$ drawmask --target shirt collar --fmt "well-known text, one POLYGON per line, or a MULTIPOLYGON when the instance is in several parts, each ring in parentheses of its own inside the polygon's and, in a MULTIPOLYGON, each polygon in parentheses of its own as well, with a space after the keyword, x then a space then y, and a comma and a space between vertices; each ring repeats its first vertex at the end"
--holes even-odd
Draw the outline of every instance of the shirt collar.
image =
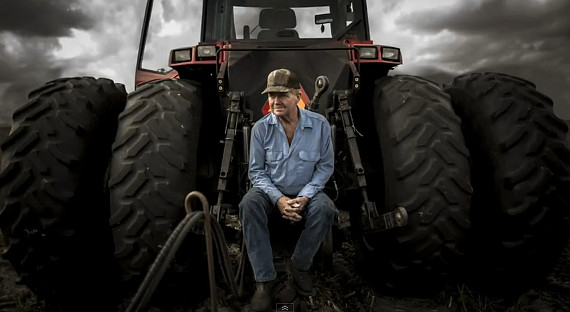
MULTIPOLYGON (((312 120, 308 115, 306 110, 301 108, 298 108, 299 112, 299 124, 300 124, 302 128, 313 128, 313 124, 312 120)), ((275 125, 278 124, 278 117, 272 113, 269 119, 269 124, 275 125)))

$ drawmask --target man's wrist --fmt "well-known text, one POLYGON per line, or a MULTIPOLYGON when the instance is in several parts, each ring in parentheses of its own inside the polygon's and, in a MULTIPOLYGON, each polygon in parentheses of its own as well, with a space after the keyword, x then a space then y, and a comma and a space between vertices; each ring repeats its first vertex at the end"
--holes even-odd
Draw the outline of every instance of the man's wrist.
POLYGON ((281 197, 285 197, 283 196, 285 195, 278 191, 274 191, 276 192, 270 192, 268 195, 273 203, 276 205, 281 197))

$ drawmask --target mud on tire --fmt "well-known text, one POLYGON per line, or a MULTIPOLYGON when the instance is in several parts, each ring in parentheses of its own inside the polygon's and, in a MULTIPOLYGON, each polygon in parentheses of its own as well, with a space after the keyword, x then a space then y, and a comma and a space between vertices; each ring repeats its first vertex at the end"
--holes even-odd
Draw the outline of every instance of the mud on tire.
POLYGON ((0 176, 0 228, 10 244, 3 257, 11 262, 22 278, 22 282, 28 286, 41 298, 54 300, 69 306, 92 295, 89 290, 93 283, 109 283, 113 276, 113 249, 110 229, 108 225, 108 201, 105 196, 104 180, 119 113, 126 103, 126 93, 123 85, 114 83, 110 80, 83 77, 54 80, 28 94, 29 101, 14 113, 11 133, 2 145, 3 155, 0 176))
POLYGON ((472 156, 473 212, 472 216, 473 234, 470 241, 471 248, 468 257, 473 262, 468 270, 476 274, 471 277, 480 282, 486 281, 484 287, 501 289, 506 286, 520 288, 546 276, 557 261, 568 239, 568 227, 570 180, 570 153, 564 145, 567 126, 554 115, 551 100, 537 91, 532 83, 515 77, 496 73, 475 73, 457 77, 449 84, 445 85, 445 91, 451 95, 454 109, 461 118, 466 141, 472 156))
POLYGON ((181 80, 168 80, 148 83, 129 95, 126 110, 119 116, 119 127, 114 145, 109 185, 111 198, 111 221, 115 244, 115 255, 122 268, 125 280, 139 280, 146 271, 175 227, 185 214, 184 199, 189 192, 196 189, 197 146, 202 116, 202 106, 200 88, 193 82, 181 80))
POLYGON ((463 241, 470 226, 469 215, 471 190, 468 154, 460 128, 460 120, 452 110, 449 96, 439 89, 435 84, 421 78, 410 76, 394 76, 377 80, 373 99, 375 122, 381 148, 382 166, 384 170, 385 208, 391 210, 399 206, 405 207, 409 215, 408 225, 364 238, 371 248, 366 258, 377 274, 377 279, 382 279, 389 285, 404 290, 418 290, 433 287, 452 271, 460 258, 463 241))

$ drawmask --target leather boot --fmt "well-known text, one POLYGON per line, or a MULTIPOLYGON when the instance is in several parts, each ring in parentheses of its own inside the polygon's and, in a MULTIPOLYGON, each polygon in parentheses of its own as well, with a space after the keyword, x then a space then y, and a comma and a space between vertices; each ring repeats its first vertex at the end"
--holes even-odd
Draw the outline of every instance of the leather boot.
POLYGON ((292 276, 293 283, 298 293, 304 296, 313 296, 313 285, 311 276, 309 271, 302 271, 295 268, 293 264, 289 261, 289 270, 292 276))
POLYGON ((256 289, 252 297, 250 304, 250 311, 261 312, 270 311, 272 306, 271 307, 273 291, 275 280, 266 282, 256 282, 256 289))

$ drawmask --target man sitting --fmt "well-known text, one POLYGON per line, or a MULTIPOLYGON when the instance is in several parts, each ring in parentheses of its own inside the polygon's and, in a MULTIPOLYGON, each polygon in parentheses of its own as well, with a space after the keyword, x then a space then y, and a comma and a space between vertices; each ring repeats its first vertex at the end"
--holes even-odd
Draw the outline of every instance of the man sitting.
POLYGON ((300 98, 300 85, 296 74, 286 69, 278 69, 268 74, 267 87, 261 94, 267 94, 271 112, 256 122, 252 130, 249 166, 249 176, 253 186, 244 197, 239 206, 246 248, 256 282, 256 289, 250 304, 251 311, 265 311, 271 308, 271 298, 276 274, 268 228, 268 216, 273 212, 279 212, 284 218, 293 222, 305 221, 305 226, 298 240, 290 261, 290 269, 295 287, 300 294, 307 296, 313 294, 313 287, 309 272, 313 259, 324 237, 328 232, 337 211, 332 201, 322 190, 333 172, 334 166, 334 156, 329 123, 322 115, 299 108, 297 104, 300 98))

